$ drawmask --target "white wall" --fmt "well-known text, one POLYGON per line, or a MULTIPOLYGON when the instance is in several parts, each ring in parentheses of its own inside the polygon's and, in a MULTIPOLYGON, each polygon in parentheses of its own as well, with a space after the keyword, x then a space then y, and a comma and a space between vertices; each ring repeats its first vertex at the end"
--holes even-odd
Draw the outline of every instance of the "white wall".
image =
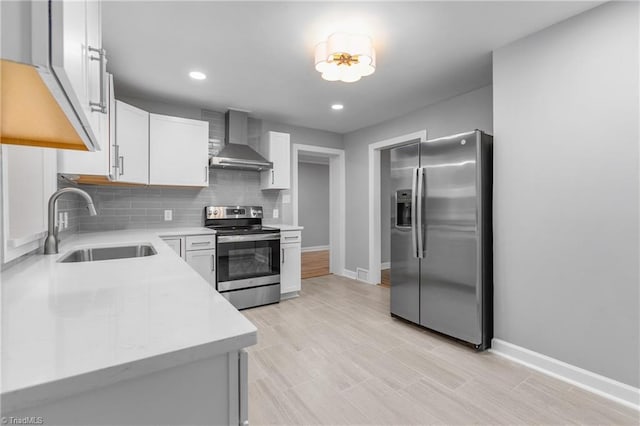
POLYGON ((344 135, 344 144, 347 168, 346 173, 347 188, 346 197, 347 220, 346 225, 346 269, 354 271, 358 268, 368 269, 368 216, 367 212, 368 200, 368 144, 426 129, 430 138, 440 137, 475 129, 483 130, 490 134, 492 133, 492 89, 490 85, 421 109, 410 114, 372 126, 361 129, 344 135))
POLYGON ((330 225, 329 221, 330 215, 329 205, 330 199, 330 185, 329 164, 316 164, 299 162, 298 169, 298 224, 304 227, 302 242, 302 248, 308 247, 329 246, 330 225))
POLYGON ((505 47, 494 52, 494 157, 495 337, 637 387, 639 383, 639 348, 638 197, 639 191, 638 154, 638 3, 607 3, 505 47))
MULTIPOLYGON (((290 133, 291 149, 292 150, 291 157, 293 162, 293 144, 313 145, 331 148, 343 149, 343 136, 340 134, 322 130, 300 127, 266 120, 262 120, 262 132, 273 131, 286 133, 290 133)), ((276 222, 288 224, 293 224, 293 207, 291 203, 291 190, 283 190, 279 193, 282 200, 282 210, 280 220, 276 220, 276 222)))

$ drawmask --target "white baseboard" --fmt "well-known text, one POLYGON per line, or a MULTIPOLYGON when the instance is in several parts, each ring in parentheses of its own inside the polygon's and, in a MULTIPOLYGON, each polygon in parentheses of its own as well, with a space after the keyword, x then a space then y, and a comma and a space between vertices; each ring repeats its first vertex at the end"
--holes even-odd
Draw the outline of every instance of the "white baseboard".
POLYGON ((330 250, 330 246, 329 245, 326 245, 322 246, 317 246, 303 247, 301 248, 301 252, 306 252, 323 251, 330 250))
POLYGON ((290 292, 281 294, 281 301, 283 301, 285 300, 299 297, 299 295, 298 291, 293 291, 295 292, 290 292))
POLYGON ((357 268, 355 272, 351 270, 345 269, 344 268, 343 273, 342 275, 348 278, 360 281, 361 282, 368 284, 373 284, 368 281, 369 275, 369 271, 366 269, 361 268, 357 268))
POLYGON ((491 352, 576 386, 609 399, 640 411, 640 389, 550 357, 510 343, 493 338, 491 352))
POLYGON ((381 270, 390 269, 391 265, 390 267, 390 262, 382 262, 381 265, 381 270))
POLYGON ((353 271, 347 269, 343 269, 343 271, 342 275, 345 277, 356 280, 356 273, 353 271))

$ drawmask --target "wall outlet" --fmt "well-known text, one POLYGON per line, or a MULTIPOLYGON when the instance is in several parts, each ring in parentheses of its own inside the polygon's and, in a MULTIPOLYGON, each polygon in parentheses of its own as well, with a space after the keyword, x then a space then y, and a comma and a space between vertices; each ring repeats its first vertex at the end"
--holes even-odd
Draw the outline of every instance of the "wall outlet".
POLYGON ((273 218, 276 219, 279 217, 279 210, 277 209, 273 209, 273 218))
POLYGON ((285 204, 290 204, 291 202, 291 195, 289 194, 283 194, 282 198, 282 202, 285 204))
POLYGON ((63 212, 58 212, 58 230, 62 230, 65 229, 64 216, 63 212))
POLYGON ((172 210, 164 210, 164 220, 167 221, 172 221, 172 210))
POLYGON ((64 229, 67 229, 68 227, 69 222, 68 219, 68 213, 66 210, 63 214, 64 229))

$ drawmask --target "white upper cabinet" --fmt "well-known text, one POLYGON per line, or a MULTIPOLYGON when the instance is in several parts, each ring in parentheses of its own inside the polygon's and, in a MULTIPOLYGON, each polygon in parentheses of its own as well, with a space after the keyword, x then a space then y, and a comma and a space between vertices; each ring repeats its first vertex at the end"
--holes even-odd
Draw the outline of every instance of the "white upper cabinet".
POLYGON ((154 114, 150 114, 149 163, 149 184, 155 185, 196 186, 204 187, 208 186, 209 169, 208 164, 208 141, 209 127, 208 122, 204 121, 154 114))
POLYGON ((149 112, 116 100, 116 113, 115 136, 114 158, 116 162, 117 172, 115 177, 117 181, 126 183, 149 184, 149 112))
POLYGON ((3 110, 1 132, 2 143, 95 151, 103 148, 100 136, 100 116, 107 113, 106 55, 102 48, 101 23, 101 4, 99 0, 84 0, 2 2, 2 53, 3 82, 2 87, 3 110))
POLYGON ((265 133, 263 137, 263 152, 268 160, 274 163, 272 170, 266 170, 261 172, 261 189, 290 189, 290 183, 291 170, 290 159, 290 134, 270 131, 265 133))
POLYGON ((108 110, 106 64, 106 54, 102 47, 101 2, 93 0, 67 0, 51 2, 50 9, 51 37, 51 67, 83 125, 96 150, 104 148, 100 137, 100 127, 101 115, 106 115, 108 110))
POLYGON ((115 100, 113 96, 113 78, 109 74, 108 87, 108 115, 99 114, 99 137, 101 141, 101 151, 91 152, 72 150, 60 150, 58 153, 58 172, 62 174, 71 175, 81 175, 80 182, 88 178, 96 176, 103 177, 105 181, 115 180, 117 170, 114 158, 115 144, 115 100))
POLYGON ((109 104, 109 76, 106 71, 106 66, 107 60, 106 53, 103 49, 102 36, 102 4, 100 1, 88 0, 86 3, 86 44, 88 51, 86 55, 87 71, 87 99, 85 104, 89 120, 91 126, 97 134, 98 141, 102 150, 104 150, 108 144, 108 140, 104 140, 102 130, 104 119, 108 114, 109 104))

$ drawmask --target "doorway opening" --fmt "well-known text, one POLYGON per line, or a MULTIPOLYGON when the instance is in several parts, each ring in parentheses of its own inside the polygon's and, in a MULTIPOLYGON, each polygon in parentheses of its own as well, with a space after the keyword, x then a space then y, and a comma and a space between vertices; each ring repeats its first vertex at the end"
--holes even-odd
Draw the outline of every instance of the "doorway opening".
POLYGON ((310 145, 293 144, 292 183, 293 224, 305 227, 302 233, 302 278, 329 274, 344 275, 345 239, 345 150, 310 145))
POLYGON ((388 288, 391 286, 390 261, 391 248, 390 239, 391 229, 390 213, 391 207, 390 170, 391 169, 390 158, 391 149, 387 148, 380 151, 380 157, 381 161, 380 166, 380 210, 381 224, 380 228, 381 254, 381 271, 380 286, 388 288))
POLYGON ((368 233, 369 241, 369 270, 367 282, 375 285, 381 283, 382 271, 383 266, 381 249, 382 243, 382 229, 381 216, 382 208, 381 195, 382 189, 381 177, 382 151, 413 141, 427 141, 427 129, 420 131, 384 140, 370 144, 368 148, 369 172, 369 202, 368 209, 369 229, 368 233))

